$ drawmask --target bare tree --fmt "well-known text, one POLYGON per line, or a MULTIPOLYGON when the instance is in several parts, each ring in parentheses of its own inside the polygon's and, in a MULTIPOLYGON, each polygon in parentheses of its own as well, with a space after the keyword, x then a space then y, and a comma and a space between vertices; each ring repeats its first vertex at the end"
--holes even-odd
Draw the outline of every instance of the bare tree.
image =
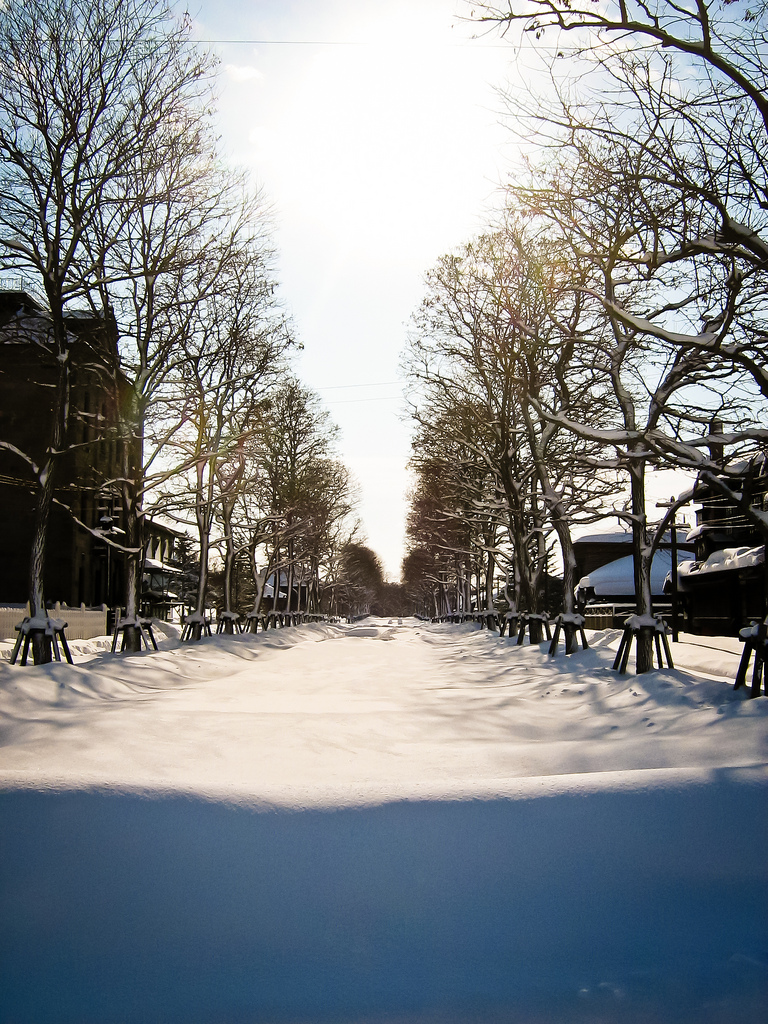
POLYGON ((490 530, 495 535, 499 520, 503 523, 503 516, 495 516, 487 500, 488 484, 495 485, 495 480, 485 464, 436 414, 431 420, 424 410, 413 443, 413 453, 410 464, 416 475, 416 484, 411 494, 407 531, 411 548, 429 553, 431 560, 430 578, 436 587, 435 612, 440 615, 468 612, 472 607, 471 580, 485 569, 492 576, 498 551, 486 543, 490 530))
POLYGON ((402 580, 406 598, 417 613, 428 618, 439 617, 444 613, 439 601, 440 589, 440 573, 435 563, 434 552, 425 547, 411 545, 402 563, 402 580))
MULTIPOLYGON (((650 280, 644 315, 624 307, 618 295, 602 295, 607 311, 633 332, 660 342, 710 353, 721 363, 732 363, 765 399, 768 395, 765 347, 768 337, 765 304, 768 247, 768 6, 763 2, 748 7, 708 0, 687 7, 668 1, 594 4, 559 0, 522 0, 504 5, 477 4, 473 16, 482 24, 499 26, 505 32, 515 24, 544 44, 556 41, 556 50, 542 54, 554 71, 561 57, 596 70, 581 83, 581 94, 562 86, 555 104, 541 97, 515 96, 515 117, 525 116, 526 132, 569 152, 570 158, 590 168, 591 184, 621 177, 625 202, 633 211, 634 225, 623 241, 622 272, 650 280)), ((566 201, 560 216, 584 218, 585 207, 569 210, 566 201)))
POLYGON ((135 624, 139 613, 146 494, 158 482, 152 469, 164 441, 146 432, 154 400, 161 400, 185 356, 179 332, 179 309, 204 300, 211 281, 212 252, 217 252, 220 264, 235 258, 241 221, 254 213, 243 200, 240 185, 215 170, 211 163, 206 125, 182 120, 183 110, 176 120, 185 130, 146 156, 132 177, 136 204, 107 249, 100 248, 103 238, 112 238, 107 209, 98 235, 88 240, 91 257, 103 267, 99 282, 90 295, 92 303, 112 311, 119 326, 119 372, 113 386, 120 388, 120 426, 124 463, 121 475, 106 485, 119 496, 127 544, 123 626, 128 650, 138 650, 139 632, 135 624), (219 240, 215 250, 208 247, 213 236, 219 240))
MULTIPOLYGON (((535 204, 537 215, 558 232, 589 276, 574 275, 572 288, 582 293, 592 327, 583 341, 595 381, 603 382, 612 394, 613 414, 596 421, 587 406, 580 411, 558 408, 547 399, 536 401, 541 417, 568 430, 586 442, 614 450, 614 465, 629 475, 630 502, 627 511, 616 510, 632 526, 637 614, 652 623, 651 564, 654 549, 645 500, 645 477, 649 465, 672 464, 671 447, 681 443, 686 431, 729 402, 731 418, 749 415, 747 404, 736 401, 733 366, 718 364, 710 354, 694 347, 666 344, 631 328, 605 306, 612 302, 629 311, 657 298, 656 281, 648 285, 626 269, 627 243, 637 232, 637 210, 627 193, 626 177, 606 170, 606 163, 562 160, 553 174, 529 189, 518 185, 511 192, 518 204, 535 204)), ((651 636, 644 633, 638 656, 638 671, 651 669, 651 636)))
MULTIPOLYGON (((555 81, 564 82, 557 61, 565 55, 582 76, 577 90, 566 80, 555 99, 516 97, 515 115, 527 114, 526 132, 548 148, 548 159, 533 167, 527 187, 511 186, 516 204, 542 214, 572 241, 574 252, 594 271, 590 295, 602 308, 613 344, 604 349, 604 365, 621 411, 617 452, 630 473, 639 613, 649 612, 647 569, 656 539, 648 535, 643 483, 645 466, 653 462, 695 469, 703 481, 727 494, 764 535, 768 532, 762 511, 739 491, 740 469, 719 466, 708 452, 726 435, 732 463, 761 459, 765 445, 766 339, 768 148, 766 84, 766 5, 748 9, 703 1, 688 9, 669 2, 591 5, 556 0, 525 0, 502 7, 480 6, 480 20, 507 28, 515 24, 531 32, 541 46, 556 41, 555 50, 543 51, 555 81), (726 422, 725 435, 709 431, 712 419, 726 422)), ((649 641, 639 659, 639 671, 651 666, 649 641)), ((588 424, 580 424, 582 436, 589 436, 588 424)))
POLYGON ((283 359, 287 341, 281 316, 271 317, 269 264, 262 237, 248 232, 250 221, 238 219, 236 231, 220 240, 209 239, 204 263, 187 269, 197 283, 189 302, 182 301, 176 309, 177 372, 167 379, 165 399, 159 404, 156 427, 163 442, 161 461, 171 479, 164 490, 166 507, 184 508, 189 497, 200 544, 200 577, 195 611, 188 617, 193 639, 200 639, 204 621, 212 527, 221 504, 232 504, 245 475, 245 444, 256 429, 270 391, 285 371, 283 359), (188 481, 186 492, 178 487, 177 473, 188 481))
POLYGON ((613 43, 617 52, 624 52, 626 40, 631 38, 633 45, 660 47, 706 65, 714 73, 736 86, 760 114, 764 129, 768 132, 768 74, 765 61, 766 33, 766 5, 762 1, 743 10, 715 0, 699 0, 688 7, 671 0, 612 0, 598 5, 585 0, 509 0, 504 4, 473 3, 471 18, 482 25, 500 27, 505 34, 515 24, 538 40, 556 38, 557 51, 562 54, 569 45, 562 34, 570 34, 574 37, 568 52, 595 56, 602 61, 610 55, 605 50, 613 43))
POLYGON ((273 605, 276 609, 281 576, 285 576, 287 609, 291 603, 295 578, 302 581, 313 603, 319 603, 321 563, 331 549, 337 548, 340 542, 338 527, 351 519, 355 502, 349 475, 336 456, 334 447, 337 431, 313 394, 296 380, 290 378, 276 390, 252 440, 252 456, 258 468, 252 494, 257 511, 252 534, 253 565, 257 573, 257 599, 252 614, 259 612, 264 585, 270 577, 274 580, 273 605), (260 573, 255 567, 258 562, 262 567, 260 573))
POLYGON ((371 608, 382 590, 384 583, 382 566, 377 554, 364 544, 349 542, 341 550, 340 557, 346 613, 350 619, 370 614, 371 608))
MULTIPOLYGON (((539 227, 509 218, 504 227, 465 246, 460 252, 442 260, 430 277, 430 293, 417 320, 418 335, 414 342, 411 372, 429 383, 429 404, 450 399, 453 413, 442 417, 494 474, 497 486, 485 496, 490 516, 506 519, 514 560, 516 589, 527 612, 538 613, 547 558, 546 531, 554 529, 560 544, 564 569, 563 603, 568 620, 567 649, 571 648, 575 579, 571 524, 594 522, 604 501, 616 487, 601 469, 601 459, 594 443, 577 443, 559 420, 543 416, 543 407, 590 413, 594 423, 605 417, 605 388, 596 380, 582 343, 584 301, 575 276, 580 272, 563 246, 542 234, 539 227), (463 401, 466 412, 457 414, 463 401)), ((490 530, 486 547, 489 559, 495 555, 495 533, 490 530)))
MULTIPOLYGON (((86 238, 97 233, 106 221, 119 227, 133 203, 131 174, 145 153, 152 153, 157 131, 171 132, 179 97, 192 98, 207 67, 189 51, 187 27, 176 23, 162 0, 34 0, 0 6, 0 251, 5 269, 14 268, 36 275, 46 295, 51 317, 51 350, 59 367, 47 454, 37 469, 38 490, 34 535, 30 559, 30 608, 32 620, 45 616, 44 578, 47 533, 58 467, 69 421, 71 365, 65 314, 66 306, 88 294, 99 281, 100 266, 87 258, 86 238)), ((34 660, 51 660, 50 641, 43 632, 34 633, 34 660)))
MULTIPOLYGON (((248 192, 240 180, 209 171, 178 199, 183 246, 176 237, 147 233, 145 259, 123 306, 131 329, 123 354, 131 389, 125 431, 140 441, 141 460, 138 469, 123 484, 124 508, 140 549, 144 504, 167 500, 158 496, 175 491, 174 476, 202 466, 195 452, 207 451, 211 458, 204 471, 207 493, 204 529, 209 536, 215 511, 233 499, 246 481, 237 468, 243 434, 254 427, 248 423, 283 366, 283 357, 291 342, 290 330, 274 297, 273 254, 268 235, 268 212, 261 194, 248 192), (207 185, 197 206, 189 202, 207 185), (192 441, 191 422, 197 423, 198 437, 192 441)), ((126 622, 131 622, 138 597, 140 562, 129 576, 126 597, 126 622)))

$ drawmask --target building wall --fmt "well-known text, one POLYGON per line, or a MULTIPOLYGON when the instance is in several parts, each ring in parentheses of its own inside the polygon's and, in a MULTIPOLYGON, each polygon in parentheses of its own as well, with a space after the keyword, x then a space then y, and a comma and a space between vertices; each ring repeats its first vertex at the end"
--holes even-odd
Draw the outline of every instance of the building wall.
POLYGON ((594 534, 574 540, 574 552, 576 560, 576 581, 588 575, 595 570, 616 560, 632 553, 632 541, 631 534, 617 533, 607 533, 602 535, 594 534))
MULTIPOLYGON (((73 511, 55 505, 52 511, 46 554, 45 587, 46 601, 93 605, 116 599, 124 568, 121 554, 109 551, 106 544, 75 523, 73 516, 90 528, 99 527, 101 515, 109 514, 120 525, 119 499, 114 487, 107 482, 122 475, 122 444, 119 439, 120 390, 126 386, 117 369, 116 337, 101 320, 81 316, 69 318, 71 371, 70 418, 64 454, 56 461, 56 499, 73 511)), ((0 439, 12 443, 40 466, 48 444, 58 366, 45 342, 47 322, 41 307, 22 292, 0 292, 0 439)), ((28 594, 30 548, 33 534, 37 484, 33 470, 16 454, 0 450, 0 555, 3 569, 0 579, 0 600, 14 603, 26 601, 28 594)))

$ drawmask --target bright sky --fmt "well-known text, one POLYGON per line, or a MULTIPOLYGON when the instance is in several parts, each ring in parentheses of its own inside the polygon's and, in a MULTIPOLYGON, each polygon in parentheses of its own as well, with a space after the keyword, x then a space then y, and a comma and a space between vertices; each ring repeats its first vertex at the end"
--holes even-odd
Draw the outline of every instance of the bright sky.
POLYGON ((304 348, 296 367, 301 379, 320 394, 342 431, 341 454, 362 489, 360 511, 369 545, 380 555, 388 578, 398 578, 403 551, 410 427, 404 419, 398 369, 410 315, 422 298, 422 276, 440 254, 461 244, 484 227, 512 157, 495 88, 505 81, 513 49, 492 38, 471 42, 473 27, 460 20, 471 8, 458 0, 202 0, 195 25, 200 39, 215 40, 223 71, 220 92, 220 127, 224 148, 233 162, 249 167, 273 206, 283 297, 304 348))

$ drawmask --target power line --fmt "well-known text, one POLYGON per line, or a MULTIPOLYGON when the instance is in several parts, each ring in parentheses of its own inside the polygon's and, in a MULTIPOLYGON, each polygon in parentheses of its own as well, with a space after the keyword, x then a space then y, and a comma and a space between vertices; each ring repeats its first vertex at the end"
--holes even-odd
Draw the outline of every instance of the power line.
MULTIPOLYGON (((372 42, 348 40, 321 40, 303 39, 299 40, 271 39, 201 39, 195 39, 196 42, 214 45, 263 45, 294 46, 320 46, 365 47, 382 45, 378 42, 372 42)), ((512 49, 511 43, 486 44, 470 42, 420 44, 420 48, 436 49, 441 48, 512 49)))
POLYGON ((387 397, 353 399, 335 400, 326 401, 326 405, 347 404, 354 404, 378 402, 394 401, 398 402, 402 400, 402 396, 385 396, 387 397))
POLYGON ((319 391, 338 390, 354 388, 372 387, 393 386, 397 385, 402 387, 405 383, 402 381, 390 381, 388 382, 377 382, 354 384, 330 386, 314 388, 314 390, 319 391))
POLYGON ((371 44, 351 41, 335 40, 278 40, 256 39, 198 39, 197 42, 209 44, 236 45, 290 45, 303 46, 307 45, 322 46, 362 46, 371 44))

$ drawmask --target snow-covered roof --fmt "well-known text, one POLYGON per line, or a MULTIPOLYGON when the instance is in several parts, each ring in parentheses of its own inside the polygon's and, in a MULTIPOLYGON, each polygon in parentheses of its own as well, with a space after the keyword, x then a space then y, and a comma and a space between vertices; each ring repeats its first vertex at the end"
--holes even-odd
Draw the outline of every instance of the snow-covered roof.
POLYGON ((0 327, 0 343, 20 345, 27 345, 32 341, 39 345, 50 345, 52 340, 52 327, 50 318, 43 315, 30 314, 21 309, 7 320, 0 327))
POLYGON ((184 530, 180 528, 178 524, 162 516, 153 516, 145 518, 145 526, 149 529, 156 528, 180 538, 188 536, 184 530))
POLYGON ((705 575, 718 572, 749 568, 765 563, 765 545, 751 548, 746 546, 724 549, 713 553, 703 562, 694 562, 679 567, 679 575, 688 577, 705 575))
POLYGON ((574 544, 591 543, 631 543, 632 539, 632 533, 625 531, 617 531, 609 533, 596 533, 574 538, 574 544))
MULTIPOLYGON (((634 582, 634 564, 632 556, 625 556, 595 570, 580 580, 577 589, 593 588, 596 596, 619 596, 633 597, 635 593, 634 582)), ((657 551, 653 558, 651 569, 651 588, 654 595, 661 596, 664 592, 664 582, 672 567, 671 553, 667 550, 657 551)), ((693 556, 686 552, 680 552, 678 558, 683 562, 691 560, 693 556)))
POLYGON ((153 558, 147 557, 145 560, 144 565, 145 571, 154 572, 161 572, 176 575, 180 575, 181 571, 179 567, 171 565, 153 558))
POLYGON ((91 321, 89 320, 103 321, 103 315, 96 311, 88 309, 72 309, 65 311, 65 319, 75 321, 91 321))

